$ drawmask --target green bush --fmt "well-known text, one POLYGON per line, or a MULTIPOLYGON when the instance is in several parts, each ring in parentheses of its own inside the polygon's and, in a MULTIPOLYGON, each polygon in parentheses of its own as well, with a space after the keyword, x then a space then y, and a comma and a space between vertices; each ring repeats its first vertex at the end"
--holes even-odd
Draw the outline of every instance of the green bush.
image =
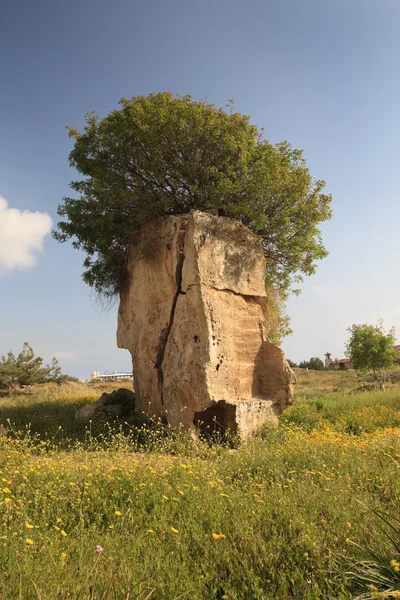
POLYGON ((28 386, 41 383, 56 381, 61 383, 67 376, 61 375, 61 370, 56 359, 54 357, 51 365, 43 366, 43 358, 35 356, 33 349, 29 346, 28 342, 25 342, 22 350, 16 357, 11 351, 6 355, 0 357, 0 389, 6 389, 10 391, 18 386, 28 386))

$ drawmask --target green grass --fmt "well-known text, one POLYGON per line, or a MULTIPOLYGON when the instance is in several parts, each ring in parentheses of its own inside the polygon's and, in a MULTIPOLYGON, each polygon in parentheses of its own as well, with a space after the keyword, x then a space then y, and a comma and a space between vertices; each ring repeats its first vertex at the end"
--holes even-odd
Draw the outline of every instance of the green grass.
MULTIPOLYGON (((368 391, 362 394, 324 393, 303 400, 284 413, 279 428, 265 427, 262 435, 232 451, 227 444, 195 443, 184 434, 158 426, 100 436, 77 430, 73 414, 88 396, 87 390, 55 389, 28 398, 0 399, 0 423, 10 419, 23 432, 0 441, 0 599, 87 600, 177 599, 348 600, 361 591, 346 572, 352 557, 358 557, 353 541, 378 553, 387 540, 366 507, 392 514, 398 513, 400 493, 400 391, 394 388, 383 394, 368 391), (25 431, 28 421, 39 437, 25 431), (97 544, 103 548, 103 553, 95 553, 97 544)), ((399 560, 393 549, 393 560, 399 560)), ((96 390, 89 397, 98 397, 96 390)))
POLYGON ((374 391, 348 394, 344 393, 329 393, 304 396, 297 401, 295 405, 285 412, 281 417, 281 423, 297 425, 307 429, 320 429, 328 424, 339 431, 352 433, 357 435, 364 432, 372 432, 382 428, 400 427, 400 389, 392 388, 386 392, 374 391))
MULTIPOLYGON (((8 428, 10 423, 15 430, 22 430, 28 427, 30 432, 46 440, 55 439, 60 442, 62 437, 66 435, 68 439, 84 439, 86 432, 86 425, 75 421, 75 413, 82 406, 91 401, 97 400, 104 391, 109 392, 125 384, 109 384, 85 385, 72 383, 63 385, 51 384, 46 384, 14 392, 11 396, 0 397, 0 423, 8 428)), ((104 424, 98 420, 93 425, 93 433, 98 434, 103 428, 104 424)))
MULTIPOLYGON (((350 394, 356 393, 359 391, 365 391, 375 386, 378 392, 378 385, 374 384, 372 375, 358 376, 354 370, 343 371, 337 370, 307 371, 303 369, 296 368, 295 373, 297 378, 296 395, 297 401, 309 397, 316 397, 320 394, 330 393, 334 392, 350 394)), ((400 366, 394 366, 392 371, 387 374, 387 380, 386 385, 388 390, 398 388, 400 381, 400 366)))

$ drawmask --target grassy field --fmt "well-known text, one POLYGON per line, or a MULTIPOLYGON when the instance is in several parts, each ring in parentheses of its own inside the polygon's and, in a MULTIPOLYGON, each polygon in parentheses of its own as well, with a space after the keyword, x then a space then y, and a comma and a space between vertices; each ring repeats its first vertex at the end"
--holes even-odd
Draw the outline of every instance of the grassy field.
MULTIPOLYGON (((233 449, 231 443, 193 442, 184 435, 159 426, 144 427, 127 435, 96 421, 86 430, 74 421, 74 412, 86 401, 98 398, 103 390, 89 386, 44 387, 0 399, 0 422, 12 431, 7 438, 0 438, 0 598, 24 600, 187 599, 349 600, 362 592, 348 572, 350 560, 363 552, 358 546, 372 548, 400 581, 397 568, 399 557, 389 543, 372 509, 398 516, 400 492, 400 387, 393 383, 384 394, 374 390, 361 392, 353 373, 300 373, 296 405, 285 412, 278 428, 265 427, 262 435, 233 449)), ((390 598, 370 590, 370 598, 390 598)))

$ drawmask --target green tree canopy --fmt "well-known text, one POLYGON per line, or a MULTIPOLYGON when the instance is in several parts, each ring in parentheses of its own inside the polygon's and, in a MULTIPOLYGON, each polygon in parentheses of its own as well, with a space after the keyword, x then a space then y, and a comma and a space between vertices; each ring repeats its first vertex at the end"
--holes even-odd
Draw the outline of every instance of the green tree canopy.
POLYGON ((52 381, 59 381, 62 377, 60 368, 56 359, 54 357, 51 365, 43 366, 43 358, 35 356, 34 351, 26 341, 21 352, 16 356, 11 352, 4 356, 0 356, 0 389, 6 389, 10 391, 18 386, 26 385, 30 385, 52 381))
POLYGON ((322 360, 318 357, 311 357, 309 363, 309 368, 313 370, 324 370, 324 364, 322 360))
POLYGON ((354 325, 347 330, 350 332, 350 338, 346 346, 346 355, 350 356, 355 370, 364 373, 372 371, 375 379, 378 383, 381 389, 385 390, 385 371, 393 365, 395 358, 395 353, 394 346, 396 338, 394 327, 387 334, 384 329, 381 321, 377 326, 365 324, 359 325, 354 325))
POLYGON ((235 111, 231 103, 228 110, 218 109, 204 101, 194 102, 190 96, 174 96, 168 92, 120 100, 120 108, 101 119, 93 113, 87 114, 84 132, 69 127, 69 134, 74 140, 74 147, 70 154, 70 165, 83 175, 83 179, 69 184, 79 198, 64 198, 57 212, 63 218, 53 236, 61 242, 73 238, 73 246, 86 252, 83 279, 101 295, 112 296, 120 291, 125 279, 127 252, 143 222, 158 216, 185 213, 193 209, 203 210, 216 209, 220 215, 236 218, 262 237, 267 263, 267 281, 277 289, 288 289, 290 284, 315 271, 315 262, 327 255, 318 225, 330 217, 330 196, 321 193, 325 182, 313 179, 307 167, 301 150, 293 149, 287 141, 274 145, 262 138, 262 132, 250 123, 250 118, 235 111))
POLYGON ((304 361, 300 362, 299 367, 302 368, 307 368, 311 370, 321 370, 325 369, 323 361, 318 357, 313 357, 308 361, 304 361))
POLYGON ((297 368, 299 367, 298 363, 295 362, 289 359, 287 359, 288 363, 291 368, 297 368))

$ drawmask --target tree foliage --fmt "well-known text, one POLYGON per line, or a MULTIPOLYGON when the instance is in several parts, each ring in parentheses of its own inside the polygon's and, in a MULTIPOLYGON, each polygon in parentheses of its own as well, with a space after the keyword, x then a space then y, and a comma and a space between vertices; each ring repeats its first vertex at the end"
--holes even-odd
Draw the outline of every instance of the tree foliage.
POLYGON ((300 362, 299 367, 302 368, 307 368, 311 370, 321 370, 325 369, 323 361, 319 358, 317 357, 313 357, 308 361, 304 361, 300 362))
POLYGON ((83 280, 104 296, 112 296, 120 291, 125 281, 127 252, 142 223, 157 216, 186 213, 193 209, 203 210, 216 209, 219 215, 236 218, 262 237, 267 263, 267 282, 276 288, 286 289, 293 283, 314 272, 316 260, 321 259, 327 254, 321 239, 319 224, 330 217, 330 196, 321 193, 325 182, 313 180, 300 150, 294 149, 286 142, 273 145, 262 138, 262 132, 250 123, 250 118, 235 111, 231 103, 228 109, 218 109, 204 101, 194 102, 190 96, 174 96, 168 92, 120 100, 120 108, 101 119, 93 113, 87 114, 83 133, 70 126, 69 134, 74 140, 74 147, 70 154, 70 165, 83 175, 83 179, 69 184, 79 198, 65 197, 57 212, 63 218, 53 236, 61 242, 71 239, 74 247, 85 252, 83 280))
POLYGON ((286 306, 287 294, 286 290, 277 290, 271 285, 266 284, 266 297, 263 306, 263 311, 268 331, 268 339, 275 344, 280 345, 283 338, 293 333, 290 327, 290 318, 286 312, 286 306))
POLYGON ((385 371, 392 366, 395 360, 395 351, 393 347, 395 343, 395 331, 393 327, 387 334, 384 329, 381 321, 377 326, 365 324, 359 325, 354 325, 347 330, 350 332, 350 338, 346 346, 346 355, 351 358, 355 370, 361 373, 372 371, 375 379, 378 383, 381 389, 385 390, 385 371))
POLYGON ((291 368, 299 368, 299 367, 298 363, 295 362, 289 359, 287 359, 288 363, 291 368))
POLYGON ((29 385, 54 381, 59 381, 62 377, 60 368, 56 359, 54 357, 51 365, 43 366, 43 358, 35 356, 33 350, 27 342, 25 342, 21 351, 16 357, 11 351, 5 356, 0 356, 0 389, 6 389, 10 391, 18 386, 29 385))

